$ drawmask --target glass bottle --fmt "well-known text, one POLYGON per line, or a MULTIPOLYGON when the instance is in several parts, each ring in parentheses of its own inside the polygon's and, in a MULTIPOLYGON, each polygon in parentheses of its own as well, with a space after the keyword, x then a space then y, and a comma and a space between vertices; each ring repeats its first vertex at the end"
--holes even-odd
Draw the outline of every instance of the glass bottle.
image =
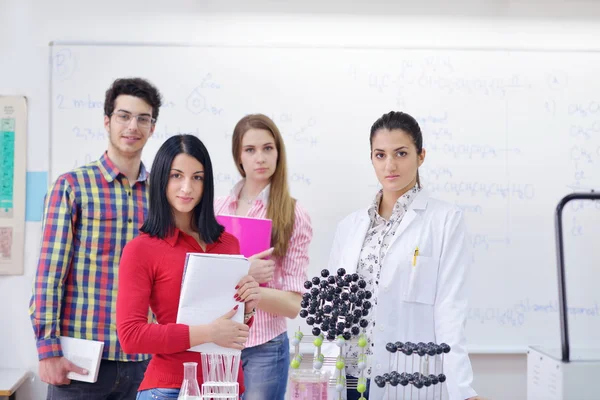
POLYGON ((180 392, 178 396, 178 400, 200 400, 202 399, 199 386, 197 379, 197 362, 183 362, 184 370, 184 377, 180 392))

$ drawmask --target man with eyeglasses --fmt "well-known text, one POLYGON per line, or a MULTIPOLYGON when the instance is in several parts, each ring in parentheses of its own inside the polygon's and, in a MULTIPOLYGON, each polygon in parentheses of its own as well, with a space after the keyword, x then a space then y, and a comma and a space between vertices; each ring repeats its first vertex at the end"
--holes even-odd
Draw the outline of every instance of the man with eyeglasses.
POLYGON ((41 250, 30 306, 30 315, 37 343, 40 379, 49 384, 47 398, 55 400, 76 399, 135 399, 138 387, 143 377, 150 355, 124 353, 118 341, 116 329, 116 307, 118 267, 122 250, 126 243, 135 237, 147 214, 148 174, 141 160, 142 149, 153 133, 162 102, 160 92, 146 80, 138 78, 116 79, 106 93, 104 108, 104 125, 109 137, 108 147, 99 160, 59 176, 46 195, 41 250), (63 356, 60 335, 104 342, 103 355, 97 380, 94 384, 68 379, 67 375, 70 371, 84 375, 88 373, 63 356))

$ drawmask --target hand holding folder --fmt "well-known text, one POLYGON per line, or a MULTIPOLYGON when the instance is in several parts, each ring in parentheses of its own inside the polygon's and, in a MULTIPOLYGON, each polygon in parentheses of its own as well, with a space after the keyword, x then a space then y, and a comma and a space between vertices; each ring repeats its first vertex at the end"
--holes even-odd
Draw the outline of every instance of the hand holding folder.
POLYGON ((264 251, 256 254, 248 258, 251 263, 251 265, 248 273, 262 286, 265 286, 266 283, 271 281, 274 277, 275 267, 275 262, 269 258, 272 255, 274 248, 269 249, 264 251))
POLYGON ((217 215, 216 218, 219 223, 224 226, 226 232, 230 233, 237 238, 240 244, 240 250, 242 255, 247 258, 269 249, 271 246, 272 221, 269 219, 254 218, 232 215, 217 215))
POLYGON ((273 251, 271 244, 272 221, 268 219, 255 218, 232 215, 218 215, 216 218, 219 223, 225 227, 225 231, 235 236, 239 240, 241 254, 252 262, 249 272, 261 286, 264 286, 274 278, 275 266, 275 262, 269 259, 273 251))
MULTIPOLYGON (((176 322, 192 326, 210 324, 232 310, 238 304, 234 298, 236 291, 235 287, 242 278, 247 275, 249 264, 247 259, 241 256, 200 253, 188 253, 186 261, 176 322)), ((233 351, 213 343, 205 343, 188 349, 188 351, 222 353, 233 351)), ((239 307, 230 319, 241 324, 243 323, 244 307, 239 307)))

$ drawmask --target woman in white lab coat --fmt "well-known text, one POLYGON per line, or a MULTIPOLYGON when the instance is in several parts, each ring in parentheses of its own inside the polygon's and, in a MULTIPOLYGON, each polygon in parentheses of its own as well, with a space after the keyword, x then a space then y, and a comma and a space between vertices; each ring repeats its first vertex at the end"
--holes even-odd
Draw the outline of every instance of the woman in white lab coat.
MULTIPOLYGON (((436 385, 436 400, 440 398, 440 386, 444 387, 443 399, 459 400, 479 398, 471 386, 472 368, 466 351, 464 330, 468 303, 469 257, 465 241, 466 229, 462 212, 454 205, 432 198, 420 182, 418 170, 426 158, 421 131, 416 119, 405 113, 391 112, 384 115, 373 124, 370 135, 372 164, 382 188, 375 196, 371 205, 349 215, 338 224, 328 267, 333 275, 341 267, 348 273, 358 273, 372 293, 372 309, 367 317, 369 324, 367 331, 369 342, 367 346, 369 387, 365 397, 371 400, 387 399, 385 388, 379 388, 372 379, 397 368, 389 366, 390 354, 386 349, 386 343, 403 342, 449 344, 452 350, 444 355, 443 372, 447 378, 443 385, 436 385)), ((411 398, 408 391, 404 392, 399 384, 389 398, 411 398)), ((323 346, 324 354, 334 356, 340 351, 330 343, 323 346)), ((356 377, 360 372, 348 362, 346 368, 346 377, 356 377)), ((356 347, 346 344, 347 357, 356 356, 360 350, 356 347)), ((348 400, 360 398, 358 391, 348 389, 348 400)), ((441 355, 437 357, 437 374, 441 372, 441 355)), ((433 385, 427 391, 429 398, 433 398, 433 385)), ((421 389, 419 399, 425 399, 425 389, 421 389)), ((398 372, 404 372, 404 362, 398 366, 398 372)), ((411 362, 409 357, 407 372, 411 372, 411 362)), ((430 366, 431 373, 435 363, 432 359, 430 366)))

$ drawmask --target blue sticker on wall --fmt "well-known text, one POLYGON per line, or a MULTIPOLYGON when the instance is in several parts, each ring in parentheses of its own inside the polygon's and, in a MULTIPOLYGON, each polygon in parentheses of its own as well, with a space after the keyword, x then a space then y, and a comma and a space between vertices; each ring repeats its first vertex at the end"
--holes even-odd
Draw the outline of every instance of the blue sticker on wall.
POLYGON ((26 176, 26 221, 41 221, 43 212, 43 207, 44 197, 46 194, 49 187, 48 180, 48 171, 27 171, 26 176))

